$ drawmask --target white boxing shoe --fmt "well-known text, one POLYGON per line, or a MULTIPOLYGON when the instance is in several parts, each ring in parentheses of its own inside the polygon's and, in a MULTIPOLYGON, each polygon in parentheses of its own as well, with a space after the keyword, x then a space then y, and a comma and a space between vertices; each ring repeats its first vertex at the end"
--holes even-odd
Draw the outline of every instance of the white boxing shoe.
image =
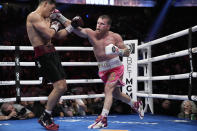
POLYGON ((107 127, 107 117, 105 117, 101 115, 99 115, 93 124, 89 125, 88 128, 93 129, 99 129, 100 128, 107 127))

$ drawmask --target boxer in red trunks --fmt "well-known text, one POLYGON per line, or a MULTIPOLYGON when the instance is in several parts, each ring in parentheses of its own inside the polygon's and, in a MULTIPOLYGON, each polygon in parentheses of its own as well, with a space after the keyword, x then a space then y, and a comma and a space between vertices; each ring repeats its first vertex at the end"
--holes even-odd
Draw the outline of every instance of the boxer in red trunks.
MULTIPOLYGON (((104 82, 105 84, 104 90, 105 94, 105 99, 103 109, 101 115, 97 118, 95 122, 88 127, 89 128, 99 128, 106 127, 107 125, 107 117, 109 113, 113 101, 113 97, 122 101, 128 104, 138 112, 141 119, 144 117, 143 105, 142 101, 134 101, 127 95, 121 92, 119 87, 118 89, 118 87, 123 85, 122 79, 124 71, 124 67, 122 63, 119 58, 119 56, 123 56, 127 57, 130 55, 130 51, 124 43, 120 35, 116 33, 110 31, 111 21, 110 17, 106 15, 103 15, 98 18, 97 22, 96 29, 95 31, 89 28, 84 28, 78 27, 77 29, 73 29, 72 25, 67 27, 70 27, 68 32, 73 32, 79 36, 84 38, 88 38, 89 42, 92 44, 94 53, 96 58, 98 62, 99 71, 99 75, 104 82)), ((80 17, 76 17, 73 19, 80 19, 80 17)))
POLYGON ((50 130, 57 130, 59 127, 59 125, 55 124, 52 119, 51 114, 52 110, 61 96, 66 91, 67 87, 64 70, 62 66, 58 55, 52 43, 51 42, 52 37, 61 38, 61 34, 62 30, 64 32, 64 36, 63 37, 68 34, 67 32, 68 28, 63 29, 59 31, 60 23, 66 27, 71 24, 71 21, 66 18, 56 9, 56 4, 55 0, 40 0, 37 9, 29 14, 27 18, 26 25, 28 36, 31 43, 34 48, 36 64, 40 71, 42 76, 44 77, 53 83, 53 87, 54 87, 52 91, 48 97, 48 100, 46 108, 39 120, 39 123, 47 129, 50 130))

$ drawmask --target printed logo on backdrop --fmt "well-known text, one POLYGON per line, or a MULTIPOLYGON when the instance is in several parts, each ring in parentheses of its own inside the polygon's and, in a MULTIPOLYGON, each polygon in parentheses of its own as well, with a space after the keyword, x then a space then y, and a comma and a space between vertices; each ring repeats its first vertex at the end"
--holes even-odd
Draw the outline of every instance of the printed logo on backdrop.
POLYGON ((132 44, 125 44, 128 46, 131 53, 132 54, 136 53, 135 52, 135 43, 130 43, 132 44))
POLYGON ((131 96, 132 99, 132 88, 133 80, 129 78, 126 78, 126 94, 130 96, 131 96))
POLYGON ((136 47, 137 41, 133 42, 130 42, 128 45, 126 42, 126 44, 129 48, 131 53, 129 57, 123 57, 124 70, 124 74, 123 81, 124 81, 126 85, 123 88, 123 93, 127 94, 128 95, 132 97, 130 98, 137 99, 135 95, 134 97, 134 93, 136 92, 137 87, 136 83, 137 85, 137 54, 136 47))

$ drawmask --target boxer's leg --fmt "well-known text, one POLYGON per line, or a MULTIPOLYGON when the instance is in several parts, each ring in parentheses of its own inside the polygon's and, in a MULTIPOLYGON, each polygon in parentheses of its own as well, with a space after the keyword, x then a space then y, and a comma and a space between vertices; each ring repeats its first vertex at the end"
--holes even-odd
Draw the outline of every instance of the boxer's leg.
POLYGON ((48 100, 46 108, 47 110, 52 111, 52 110, 57 103, 60 97, 63 95, 67 88, 66 81, 65 79, 61 80, 60 80, 54 83, 53 84, 54 89, 52 91, 48 97, 48 100))
POLYGON ((105 97, 103 109, 101 115, 99 116, 98 117, 94 123, 87 127, 90 128, 99 128, 106 127, 107 125, 107 117, 111 108, 113 100, 113 95, 112 95, 114 90, 115 90, 117 83, 117 81, 113 82, 109 82, 114 79, 114 72, 108 74, 108 79, 106 84, 105 85, 105 90, 104 88, 105 96, 105 97))
POLYGON ((139 115, 140 119, 143 119, 144 115, 143 105, 142 101, 133 101, 129 96, 125 94, 120 91, 120 88, 117 87, 114 91, 113 93, 113 97, 116 99, 120 100, 125 103, 131 106, 139 115))
POLYGON ((57 102, 61 96, 65 91, 67 87, 66 84, 65 75, 64 70, 59 59, 58 55, 54 52, 55 53, 48 54, 44 56, 40 62, 42 69, 43 76, 52 82, 53 82, 53 87, 54 87, 48 98, 47 106, 46 109, 41 116, 39 120, 39 123, 47 129, 55 130, 59 128, 59 125, 55 124, 53 121, 51 114, 52 110, 57 103, 57 102))

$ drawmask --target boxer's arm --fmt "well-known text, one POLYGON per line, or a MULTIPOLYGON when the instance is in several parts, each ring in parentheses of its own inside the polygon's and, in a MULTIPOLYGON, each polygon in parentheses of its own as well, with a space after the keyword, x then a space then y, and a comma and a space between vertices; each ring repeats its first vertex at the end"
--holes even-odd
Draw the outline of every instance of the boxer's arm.
POLYGON ((66 27, 70 25, 71 21, 72 20, 70 20, 63 15, 62 14, 58 9, 55 9, 50 16, 51 19, 53 20, 57 20, 66 27))
POLYGON ((68 34, 73 32, 74 31, 80 36, 86 38, 86 35, 82 35, 84 34, 88 34, 82 31, 84 33, 80 33, 81 29, 80 30, 80 26, 83 26, 83 21, 81 17, 79 16, 77 16, 73 18, 72 21, 71 21, 67 19, 68 22, 65 22, 64 25, 66 28, 59 31, 57 33, 55 37, 58 39, 61 39, 67 36, 68 34), (75 31, 76 30, 78 31, 75 31))
POLYGON ((64 29, 59 30, 55 35, 55 38, 58 39, 64 39, 69 33, 64 29))
POLYGON ((55 38, 59 39, 63 39, 64 38, 69 34, 72 32, 76 34, 78 36, 83 38, 87 38, 88 37, 88 33, 87 32, 92 29, 87 28, 83 28, 79 27, 75 29, 73 28, 74 29, 70 29, 73 31, 69 31, 71 30, 67 28, 59 30, 55 35, 55 38))
POLYGON ((120 50, 122 52, 123 56, 128 57, 130 54, 130 50, 124 43, 122 38, 119 34, 115 34, 115 38, 117 42, 115 44, 120 50))
POLYGON ((66 28, 61 30, 56 33, 55 38, 60 39, 64 38, 69 34, 72 32, 76 34, 78 36, 83 38, 87 38, 88 36, 88 32, 92 29, 87 28, 83 28, 79 27, 75 29, 76 28, 69 29, 71 28, 67 28, 70 26, 66 27, 66 28))
POLYGON ((113 36, 115 40, 115 43, 113 44, 109 44, 109 45, 105 47, 105 51, 106 55, 116 54, 120 56, 123 56, 128 57, 130 54, 130 49, 125 45, 124 44, 124 43, 121 36, 118 34, 114 34, 114 36, 113 36))
POLYGON ((40 16, 36 14, 31 14, 33 15, 29 16, 29 22, 31 22, 31 23, 36 30, 36 31, 40 32, 38 33, 44 37, 44 38, 49 39, 50 39, 55 35, 56 31, 53 29, 48 27, 48 25, 42 20, 41 16, 40 16))
POLYGON ((79 27, 75 29, 74 28, 73 32, 80 37, 84 38, 88 38, 88 32, 93 31, 89 28, 83 28, 79 27))

